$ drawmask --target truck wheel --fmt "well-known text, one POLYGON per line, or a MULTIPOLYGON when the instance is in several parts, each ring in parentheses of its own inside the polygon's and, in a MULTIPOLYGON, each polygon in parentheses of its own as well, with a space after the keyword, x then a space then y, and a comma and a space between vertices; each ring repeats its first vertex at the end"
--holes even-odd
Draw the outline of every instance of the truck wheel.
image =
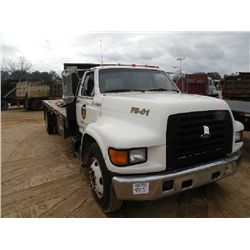
POLYGON ((9 106, 8 102, 6 101, 1 101, 1 110, 7 110, 9 106))
POLYGON ((41 110, 43 109, 43 105, 41 101, 42 100, 37 99, 37 100, 32 101, 31 106, 32 109, 36 111, 41 110))
POLYGON ((27 111, 30 110, 29 103, 30 102, 26 99, 24 102, 24 107, 27 111))
POLYGON ((52 117, 49 113, 47 109, 45 112, 45 119, 46 129, 48 134, 54 134, 54 129, 52 117))
POLYGON ((90 147, 89 152, 88 169, 90 185, 95 198, 98 203, 102 208, 105 213, 110 213, 120 209, 123 203, 123 201, 117 199, 116 195, 114 191, 110 174, 106 167, 105 161, 104 160, 100 149, 97 143, 93 143, 90 147))

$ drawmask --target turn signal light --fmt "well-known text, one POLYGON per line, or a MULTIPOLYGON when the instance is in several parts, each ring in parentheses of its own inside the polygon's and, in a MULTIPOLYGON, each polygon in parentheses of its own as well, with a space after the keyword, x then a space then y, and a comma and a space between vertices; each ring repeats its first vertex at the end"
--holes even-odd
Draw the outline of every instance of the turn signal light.
POLYGON ((112 163, 113 164, 117 166, 125 166, 139 164, 143 163, 147 161, 147 148, 143 148, 123 149, 119 149, 109 148, 108 151, 110 159, 112 163))
POLYGON ((112 163, 112 164, 120 166, 123 166, 128 165, 129 161, 128 163, 129 156, 128 158, 128 151, 126 150, 118 150, 111 148, 110 147, 108 151, 110 159, 112 163))

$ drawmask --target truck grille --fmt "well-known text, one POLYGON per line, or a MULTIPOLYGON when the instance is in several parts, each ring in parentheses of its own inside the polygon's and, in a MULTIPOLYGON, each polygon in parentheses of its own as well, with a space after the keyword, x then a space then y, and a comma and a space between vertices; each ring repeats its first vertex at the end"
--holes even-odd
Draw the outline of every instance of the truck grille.
POLYGON ((170 115, 168 119, 167 132, 167 170, 172 170, 184 167, 188 167, 200 163, 207 162, 225 157, 225 154, 231 152, 232 148, 233 127, 230 113, 227 111, 221 110, 223 111, 207 111, 186 113, 170 115), (209 128, 210 138, 207 132, 209 128), (201 136, 206 133, 208 135, 201 136))

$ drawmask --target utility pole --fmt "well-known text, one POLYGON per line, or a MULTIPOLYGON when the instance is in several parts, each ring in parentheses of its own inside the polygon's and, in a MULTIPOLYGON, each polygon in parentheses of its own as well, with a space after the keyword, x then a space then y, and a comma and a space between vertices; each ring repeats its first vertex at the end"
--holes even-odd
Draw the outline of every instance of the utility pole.
POLYGON ((100 40, 100 57, 101 65, 103 65, 103 53, 102 40, 100 40))
POLYGON ((180 62, 179 70, 179 74, 181 78, 181 86, 183 92, 183 84, 182 69, 182 64, 185 59, 185 57, 178 57, 177 60, 178 61, 180 62))

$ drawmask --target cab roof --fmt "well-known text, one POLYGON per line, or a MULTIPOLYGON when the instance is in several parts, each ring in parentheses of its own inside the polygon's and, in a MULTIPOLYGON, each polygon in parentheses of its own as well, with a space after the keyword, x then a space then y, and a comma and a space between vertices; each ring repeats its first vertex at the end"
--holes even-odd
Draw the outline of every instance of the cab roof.
POLYGON ((104 64, 97 66, 91 68, 93 69, 99 69, 116 68, 122 68, 139 69, 159 69, 159 66, 144 65, 130 64, 104 64))
POLYGON ((159 66, 146 65, 130 64, 119 64, 121 63, 115 64, 103 64, 85 63, 64 63, 64 70, 69 72, 70 71, 85 71, 91 69, 95 69, 114 68, 135 68, 152 69, 159 69, 159 66))

